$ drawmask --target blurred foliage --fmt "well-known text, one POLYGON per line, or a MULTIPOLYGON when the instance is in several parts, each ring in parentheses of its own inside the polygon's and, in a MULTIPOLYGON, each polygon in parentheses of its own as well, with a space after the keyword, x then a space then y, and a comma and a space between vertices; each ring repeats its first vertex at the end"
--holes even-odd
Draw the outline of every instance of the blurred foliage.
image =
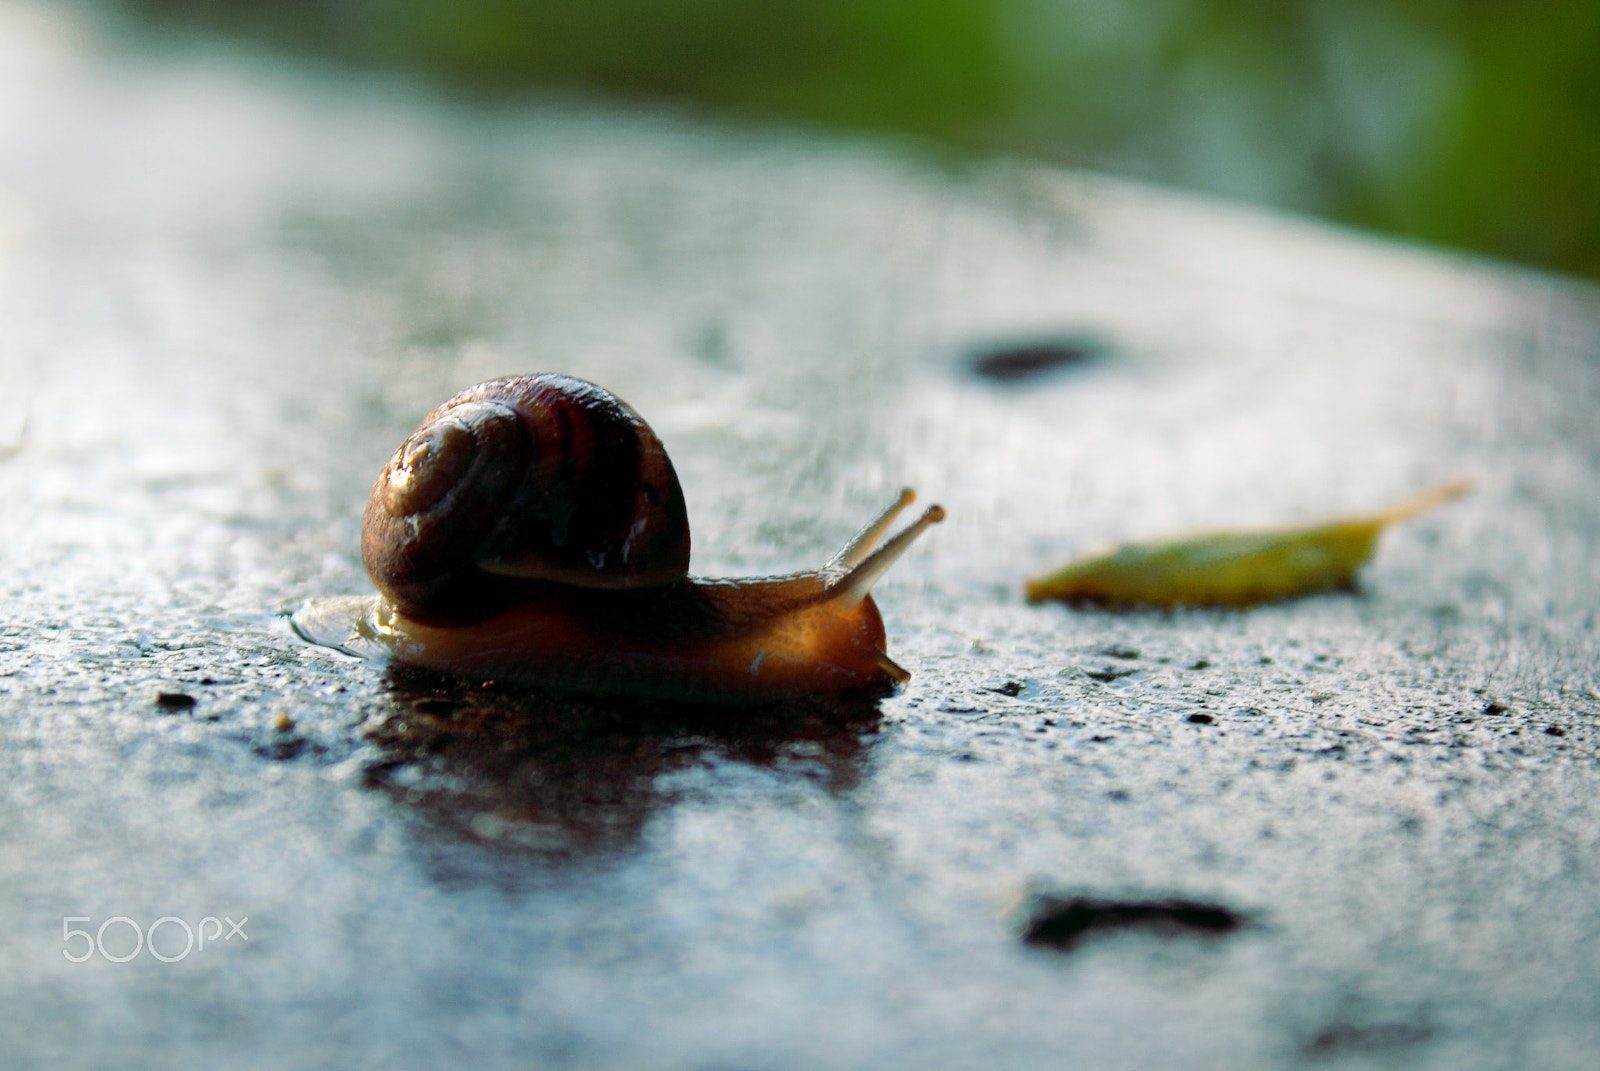
POLYGON ((457 84, 481 87, 562 86, 637 97, 667 98, 750 114, 916 134, 971 150, 1022 152, 1303 210, 1423 240, 1479 250, 1546 267, 1600 276, 1600 3, 1595 0, 623 0, 119 0, 142 15, 203 25, 357 63, 422 71, 457 84))

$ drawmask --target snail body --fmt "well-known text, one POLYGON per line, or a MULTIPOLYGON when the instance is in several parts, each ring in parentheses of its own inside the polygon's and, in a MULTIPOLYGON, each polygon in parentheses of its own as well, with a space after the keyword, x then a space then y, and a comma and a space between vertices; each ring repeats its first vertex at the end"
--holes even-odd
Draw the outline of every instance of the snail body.
MULTIPOLYGON (((894 518, 915 498, 909 489, 820 570, 786 576, 725 580, 689 577, 689 531, 682 493, 668 456, 647 424, 620 399, 583 380, 549 374, 493 380, 468 389, 437 408, 397 450, 374 485, 363 524, 363 558, 380 596, 364 602, 338 646, 445 673, 543 685, 591 694, 748 704, 906 681, 910 675, 887 656, 883 621, 868 590, 920 533, 944 517, 938 505, 878 547, 894 518)), ((302 611, 295 623, 312 639, 326 639, 327 624, 302 611)))

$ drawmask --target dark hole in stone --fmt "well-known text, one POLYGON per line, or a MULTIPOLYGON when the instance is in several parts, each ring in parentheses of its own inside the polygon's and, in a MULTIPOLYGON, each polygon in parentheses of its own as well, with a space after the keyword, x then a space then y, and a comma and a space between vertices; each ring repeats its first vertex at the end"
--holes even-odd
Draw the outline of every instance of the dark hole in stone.
POLYGON ((1186 720, 1191 723, 1201 725, 1208 725, 1213 723, 1214 719, 1211 715, 1202 713, 1195 713, 1188 716, 1186 720))
POLYGON ((1032 379, 1051 372, 1084 366, 1104 356, 1111 348, 1105 340, 1089 334, 1080 334, 1057 339, 996 345, 976 352, 970 359, 970 368, 975 375, 995 382, 1012 383, 1032 379))
POLYGON ((1024 688, 1023 683, 1013 680, 991 690, 1008 697, 1014 697, 1020 694, 1024 688))
POLYGON ((1511 709, 1506 705, 1495 701, 1491 701, 1482 709, 1482 714, 1487 715, 1499 715, 1507 712, 1511 709))
POLYGON ((173 711, 187 710, 193 708, 196 704, 195 698, 184 693, 168 692, 160 692, 156 698, 156 703, 162 710, 173 711))
POLYGON ((1250 922, 1248 917, 1223 905, 1180 899, 1133 901, 1045 895, 1034 895, 1020 938, 1026 943, 1069 952, 1088 936, 1125 930, 1137 930, 1163 937, 1217 937, 1233 932, 1250 922))
POLYGON ((1099 653, 1105 656, 1125 660, 1134 660, 1140 658, 1140 650, 1126 646, 1113 644, 1101 649, 1099 653))
POLYGON ((1556 725, 1552 725, 1546 728, 1545 734, 1558 737, 1565 737, 1566 731, 1561 727, 1556 725))
POLYGON ((1203 670, 1211 667, 1211 662, 1205 659, 1199 659, 1188 667, 1192 670, 1203 670))

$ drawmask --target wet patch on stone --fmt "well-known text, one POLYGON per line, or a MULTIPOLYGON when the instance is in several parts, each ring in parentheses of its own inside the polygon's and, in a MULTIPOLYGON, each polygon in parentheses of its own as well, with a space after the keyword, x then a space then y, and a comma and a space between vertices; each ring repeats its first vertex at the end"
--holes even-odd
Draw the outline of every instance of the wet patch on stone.
POLYGON ((661 776, 716 758, 770 767, 821 782, 829 791, 843 791, 858 782, 866 739, 879 731, 879 693, 849 694, 755 707, 723 708, 633 700, 604 700, 514 685, 466 680, 395 666, 386 677, 388 708, 368 720, 362 732, 383 754, 364 769, 363 783, 416 807, 451 836, 539 854, 617 851, 635 840, 651 815, 668 800, 656 785, 661 776))

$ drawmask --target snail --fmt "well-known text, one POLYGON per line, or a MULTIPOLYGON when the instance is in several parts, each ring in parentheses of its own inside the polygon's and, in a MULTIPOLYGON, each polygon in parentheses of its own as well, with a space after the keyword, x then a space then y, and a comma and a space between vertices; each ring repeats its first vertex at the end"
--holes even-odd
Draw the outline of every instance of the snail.
POLYGON ((684 499, 673 467, 655 434, 631 407, 595 384, 562 375, 542 374, 492 380, 467 389, 436 408, 394 453, 373 486, 363 522, 363 559, 380 596, 308 603, 292 619, 304 637, 355 653, 470 677, 519 682, 594 694, 721 703, 755 703, 896 683, 911 676, 885 654, 885 627, 868 589, 922 532, 945 516, 938 505, 878 547, 893 521, 916 497, 908 488, 820 570, 762 579, 694 579, 688 575, 690 536, 684 499))

